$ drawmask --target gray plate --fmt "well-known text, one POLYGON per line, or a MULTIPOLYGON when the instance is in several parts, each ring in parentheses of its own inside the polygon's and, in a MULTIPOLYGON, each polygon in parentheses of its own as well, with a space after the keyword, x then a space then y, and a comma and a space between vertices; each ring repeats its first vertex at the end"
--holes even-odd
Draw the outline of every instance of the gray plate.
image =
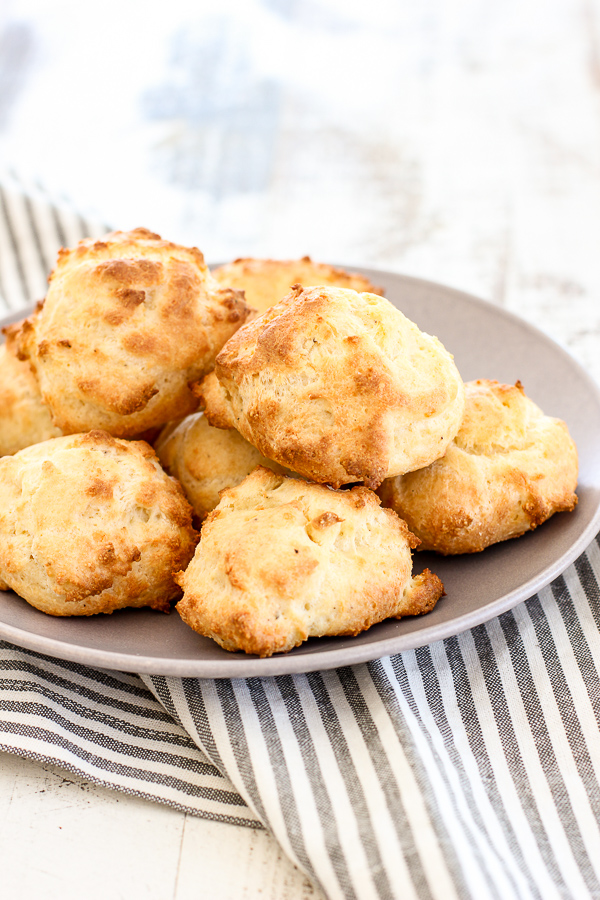
POLYGON ((447 594, 427 616, 385 621, 356 637, 312 639, 291 652, 264 659, 227 652, 185 626, 175 611, 169 616, 148 610, 121 610, 109 616, 63 619, 44 615, 11 592, 0 592, 0 637, 18 645, 56 657, 105 668, 149 673, 218 678, 260 676, 312 671, 362 662, 416 647, 459 633, 508 610, 546 585, 581 554, 600 529, 600 390, 582 368, 561 348, 536 329, 511 314, 471 296, 429 282, 377 271, 363 270, 366 275, 386 288, 386 296, 425 331, 437 335, 453 355, 464 379, 493 378, 510 383, 521 379, 528 395, 549 414, 565 419, 578 446, 580 462, 579 504, 574 513, 557 515, 539 529, 517 540, 505 542, 476 555, 446 558, 424 553, 415 555, 415 572, 429 566, 443 580, 447 594))

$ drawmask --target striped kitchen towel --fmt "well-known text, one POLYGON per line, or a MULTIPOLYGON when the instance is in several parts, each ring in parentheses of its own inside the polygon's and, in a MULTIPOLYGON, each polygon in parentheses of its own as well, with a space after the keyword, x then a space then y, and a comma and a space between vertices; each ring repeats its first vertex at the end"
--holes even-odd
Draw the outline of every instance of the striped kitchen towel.
MULTIPOLYGON (((231 680, 186 679, 99 671, 0 643, 0 748, 63 766, 97 782, 188 810, 198 815, 270 830, 288 855, 331 898, 414 898, 420 900, 531 898, 600 898, 600 545, 596 539, 576 563, 541 593, 484 625, 432 645, 362 665, 301 675, 231 680)), ((71 243, 83 233, 98 234, 102 230, 36 195, 20 193, 17 185, 6 185, 1 189, 0 258, 4 311, 12 313, 41 295, 53 243, 71 243)))

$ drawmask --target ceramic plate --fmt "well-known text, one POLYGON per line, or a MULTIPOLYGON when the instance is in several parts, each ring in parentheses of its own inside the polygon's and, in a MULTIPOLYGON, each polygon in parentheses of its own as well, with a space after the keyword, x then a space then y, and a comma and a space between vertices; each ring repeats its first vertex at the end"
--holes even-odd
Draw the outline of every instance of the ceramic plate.
POLYGON ((39 612, 11 592, 0 592, 0 637, 20 646, 60 658, 104 668, 159 674, 218 678, 260 676, 310 671, 363 662, 446 638, 482 623, 520 603, 556 577, 582 553, 600 529, 600 392, 593 381, 568 353, 531 325, 493 305, 440 285, 380 271, 363 270, 373 282, 385 286, 386 296, 423 330, 436 335, 453 354, 464 380, 491 377, 511 384, 520 378, 528 395, 547 413, 565 420, 578 446, 580 461, 579 503, 574 513, 559 514, 527 536, 491 547, 479 554, 446 558, 427 553, 414 554, 414 572, 430 567, 444 582, 446 594, 428 616, 385 621, 356 637, 312 639, 291 652, 264 659, 229 653, 185 626, 176 612, 166 615, 148 610, 121 610, 109 616, 54 618, 39 612))

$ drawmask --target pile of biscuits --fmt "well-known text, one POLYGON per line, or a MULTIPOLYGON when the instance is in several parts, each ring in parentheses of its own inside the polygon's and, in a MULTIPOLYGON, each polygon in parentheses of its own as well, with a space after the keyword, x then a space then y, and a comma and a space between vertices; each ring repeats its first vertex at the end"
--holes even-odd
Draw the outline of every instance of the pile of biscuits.
POLYGON ((87 615, 133 606, 169 610, 172 600, 186 624, 228 649, 266 656, 291 649, 312 636, 357 634, 382 619, 429 612, 443 593, 443 584, 427 569, 413 576, 411 550, 418 547, 446 554, 471 553, 530 530, 558 511, 572 510, 576 505, 577 452, 564 423, 544 415, 518 385, 482 380, 464 385, 451 355, 436 338, 421 332, 364 277, 310 261, 237 260, 210 273, 199 250, 175 245, 144 229, 113 233, 60 252, 46 298, 29 319, 5 329, 6 342, 0 347, 0 583, 45 612, 58 616, 87 615))

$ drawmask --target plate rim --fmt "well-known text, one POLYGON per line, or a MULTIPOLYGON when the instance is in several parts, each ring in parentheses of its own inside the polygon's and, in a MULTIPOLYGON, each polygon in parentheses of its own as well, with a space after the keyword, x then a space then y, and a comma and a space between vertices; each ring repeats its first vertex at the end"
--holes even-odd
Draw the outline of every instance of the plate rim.
MULTIPOLYGON (((0 638, 17 646, 57 659, 110 670, 181 677, 224 678, 268 677, 286 674, 297 674, 359 664, 417 648, 457 635, 493 619, 529 598, 564 572, 588 547, 600 530, 600 498, 595 511, 577 537, 563 553, 534 576, 495 600, 450 620, 424 627, 411 632, 356 645, 296 654, 292 651, 267 658, 231 654, 231 658, 215 659, 200 659, 147 656, 135 652, 125 653, 88 647, 37 634, 0 621, 0 638)), ((407 285, 418 285, 471 303, 528 331, 564 358, 586 384, 600 406, 600 387, 579 361, 566 347, 535 325, 504 307, 470 293, 438 282, 385 269, 344 265, 345 269, 363 274, 372 279, 391 277, 407 285)), ((0 319, 0 328, 30 314, 36 306, 31 304, 0 319)))

